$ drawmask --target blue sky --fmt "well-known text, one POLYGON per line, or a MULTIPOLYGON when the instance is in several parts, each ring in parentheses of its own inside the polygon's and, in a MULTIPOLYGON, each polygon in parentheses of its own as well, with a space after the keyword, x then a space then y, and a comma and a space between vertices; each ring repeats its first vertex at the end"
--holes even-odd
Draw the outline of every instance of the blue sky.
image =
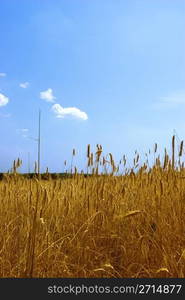
POLYGON ((70 164, 72 149, 75 148, 78 154, 75 163, 82 168, 85 164, 86 147, 89 143, 94 150, 96 143, 101 144, 105 153, 111 152, 118 161, 124 154, 131 159, 136 149, 143 154, 157 142, 160 146, 159 151, 165 147, 170 148, 171 137, 175 128, 181 140, 185 138, 185 17, 185 0, 131 0, 127 1, 117 0, 44 0, 0 0, 0 35, 1 39, 0 56, 0 171, 6 171, 11 167, 13 159, 21 157, 23 161, 22 171, 28 171, 28 151, 30 155, 31 168, 37 157, 37 144, 32 138, 37 137, 38 109, 42 110, 41 123, 41 158, 42 172, 48 166, 50 171, 60 172, 64 170, 63 161, 67 160, 70 164))

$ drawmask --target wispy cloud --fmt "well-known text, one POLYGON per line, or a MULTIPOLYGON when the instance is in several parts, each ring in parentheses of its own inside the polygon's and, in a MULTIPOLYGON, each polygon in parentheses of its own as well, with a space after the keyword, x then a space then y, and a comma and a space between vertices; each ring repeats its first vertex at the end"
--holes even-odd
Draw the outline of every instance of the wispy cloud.
POLYGON ((0 113, 0 117, 7 118, 11 117, 11 114, 9 113, 6 114, 0 113))
POLYGON ((22 128, 20 129, 16 129, 16 132, 19 133, 24 133, 29 131, 30 130, 26 128, 22 128))
POLYGON ((56 102, 53 100, 57 98, 53 95, 53 92, 51 88, 49 88, 45 91, 40 92, 40 98, 48 102, 56 102))
POLYGON ((0 75, 0 77, 6 77, 6 73, 1 72, 0 75))
POLYGON ((63 118, 67 116, 71 116, 79 119, 86 120, 88 119, 88 117, 86 113, 75 107, 70 107, 64 108, 59 104, 55 103, 52 107, 53 112, 55 113, 57 118, 63 118))
POLYGON ((16 133, 20 135, 25 138, 29 137, 28 136, 29 129, 25 128, 21 128, 23 129, 16 129, 16 133))
POLYGON ((185 105, 185 91, 180 91, 173 93, 167 96, 160 97, 158 101, 155 103, 154 103, 152 107, 155 109, 175 108, 181 106, 181 105, 185 105))
POLYGON ((9 98, 4 95, 1 93, 0 94, 0 107, 3 106, 7 105, 9 101, 9 98))
POLYGON ((24 83, 20 83, 19 86, 24 89, 28 88, 29 84, 29 82, 22 82, 24 83))
POLYGON ((24 128, 20 130, 23 132, 28 132, 30 130, 26 128, 24 128))

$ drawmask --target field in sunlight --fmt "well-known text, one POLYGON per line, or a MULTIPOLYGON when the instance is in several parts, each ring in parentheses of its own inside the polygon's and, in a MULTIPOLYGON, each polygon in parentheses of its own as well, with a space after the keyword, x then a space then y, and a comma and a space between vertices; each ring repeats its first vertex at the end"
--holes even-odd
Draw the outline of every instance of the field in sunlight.
MULTIPOLYGON (((182 164, 179 168, 174 168, 173 156, 171 161, 166 153, 163 163, 156 159, 156 164, 148 170, 145 164, 136 172, 132 170, 121 176, 116 176, 112 173, 98 175, 96 171, 90 176, 85 176, 77 173, 66 179, 52 179, 44 180, 36 178, 29 179, 18 174, 6 175, 0 182, 0 277, 151 277, 185 277, 185 170, 182 164)), ((101 158, 100 148, 96 155, 96 169, 101 158)))

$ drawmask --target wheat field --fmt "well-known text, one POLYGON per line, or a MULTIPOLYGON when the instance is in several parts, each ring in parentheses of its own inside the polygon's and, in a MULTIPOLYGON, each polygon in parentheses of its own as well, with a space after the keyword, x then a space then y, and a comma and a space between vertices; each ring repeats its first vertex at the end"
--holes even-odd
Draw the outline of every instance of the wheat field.
MULTIPOLYGON (((133 168, 121 176, 111 154, 109 154, 109 162, 102 156, 102 147, 98 146, 93 158, 89 145, 87 151, 87 160, 90 176, 79 174, 76 170, 69 178, 63 179, 59 178, 53 179, 48 176, 47 180, 37 177, 30 179, 20 175, 14 170, 14 174, 5 174, 0 182, 0 277, 64 277, 76 278, 107 277, 128 278, 157 277, 185 277, 185 169, 180 160, 183 155, 183 142, 178 153, 178 161, 176 162, 173 136, 172 143, 172 154, 170 158, 166 151, 163 160, 156 156, 154 166, 148 168, 146 163, 139 167, 139 158, 138 153, 134 161, 137 172, 133 168), (108 172, 105 164, 109 165, 109 172, 108 172), (100 172, 100 166, 105 172, 100 172)), ((125 157, 118 165, 125 164, 125 157)), ((156 144, 154 154, 158 151, 156 144)))

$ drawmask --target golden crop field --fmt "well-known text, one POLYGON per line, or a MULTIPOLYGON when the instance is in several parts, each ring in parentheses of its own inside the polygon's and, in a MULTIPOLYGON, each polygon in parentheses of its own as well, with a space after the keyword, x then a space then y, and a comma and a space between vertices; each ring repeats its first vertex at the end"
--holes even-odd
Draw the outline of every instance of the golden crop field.
MULTIPOLYGON (((148 170, 145 163, 135 173, 133 169, 123 175, 115 175, 114 171, 106 174, 98 174, 97 168, 99 163, 106 164, 101 155, 101 146, 96 153, 95 167, 92 176, 87 176, 77 173, 66 179, 52 179, 44 180, 36 178, 29 179, 16 173, 10 177, 7 173, 0 182, 0 277, 106 277, 185 277, 185 170, 183 164, 179 163, 179 167, 175 167, 174 151, 171 160, 166 152, 165 157, 161 162, 158 157, 154 166, 148 170)), ((87 154, 89 161, 89 166, 92 167, 92 156, 89 146, 87 154)), ((112 155, 110 155, 110 165, 115 169, 112 155)), ((182 155, 183 144, 180 145, 179 161, 182 155)), ((137 165, 139 157, 134 161, 137 165)), ((172 150, 174 146, 174 138, 172 144, 172 150)))

